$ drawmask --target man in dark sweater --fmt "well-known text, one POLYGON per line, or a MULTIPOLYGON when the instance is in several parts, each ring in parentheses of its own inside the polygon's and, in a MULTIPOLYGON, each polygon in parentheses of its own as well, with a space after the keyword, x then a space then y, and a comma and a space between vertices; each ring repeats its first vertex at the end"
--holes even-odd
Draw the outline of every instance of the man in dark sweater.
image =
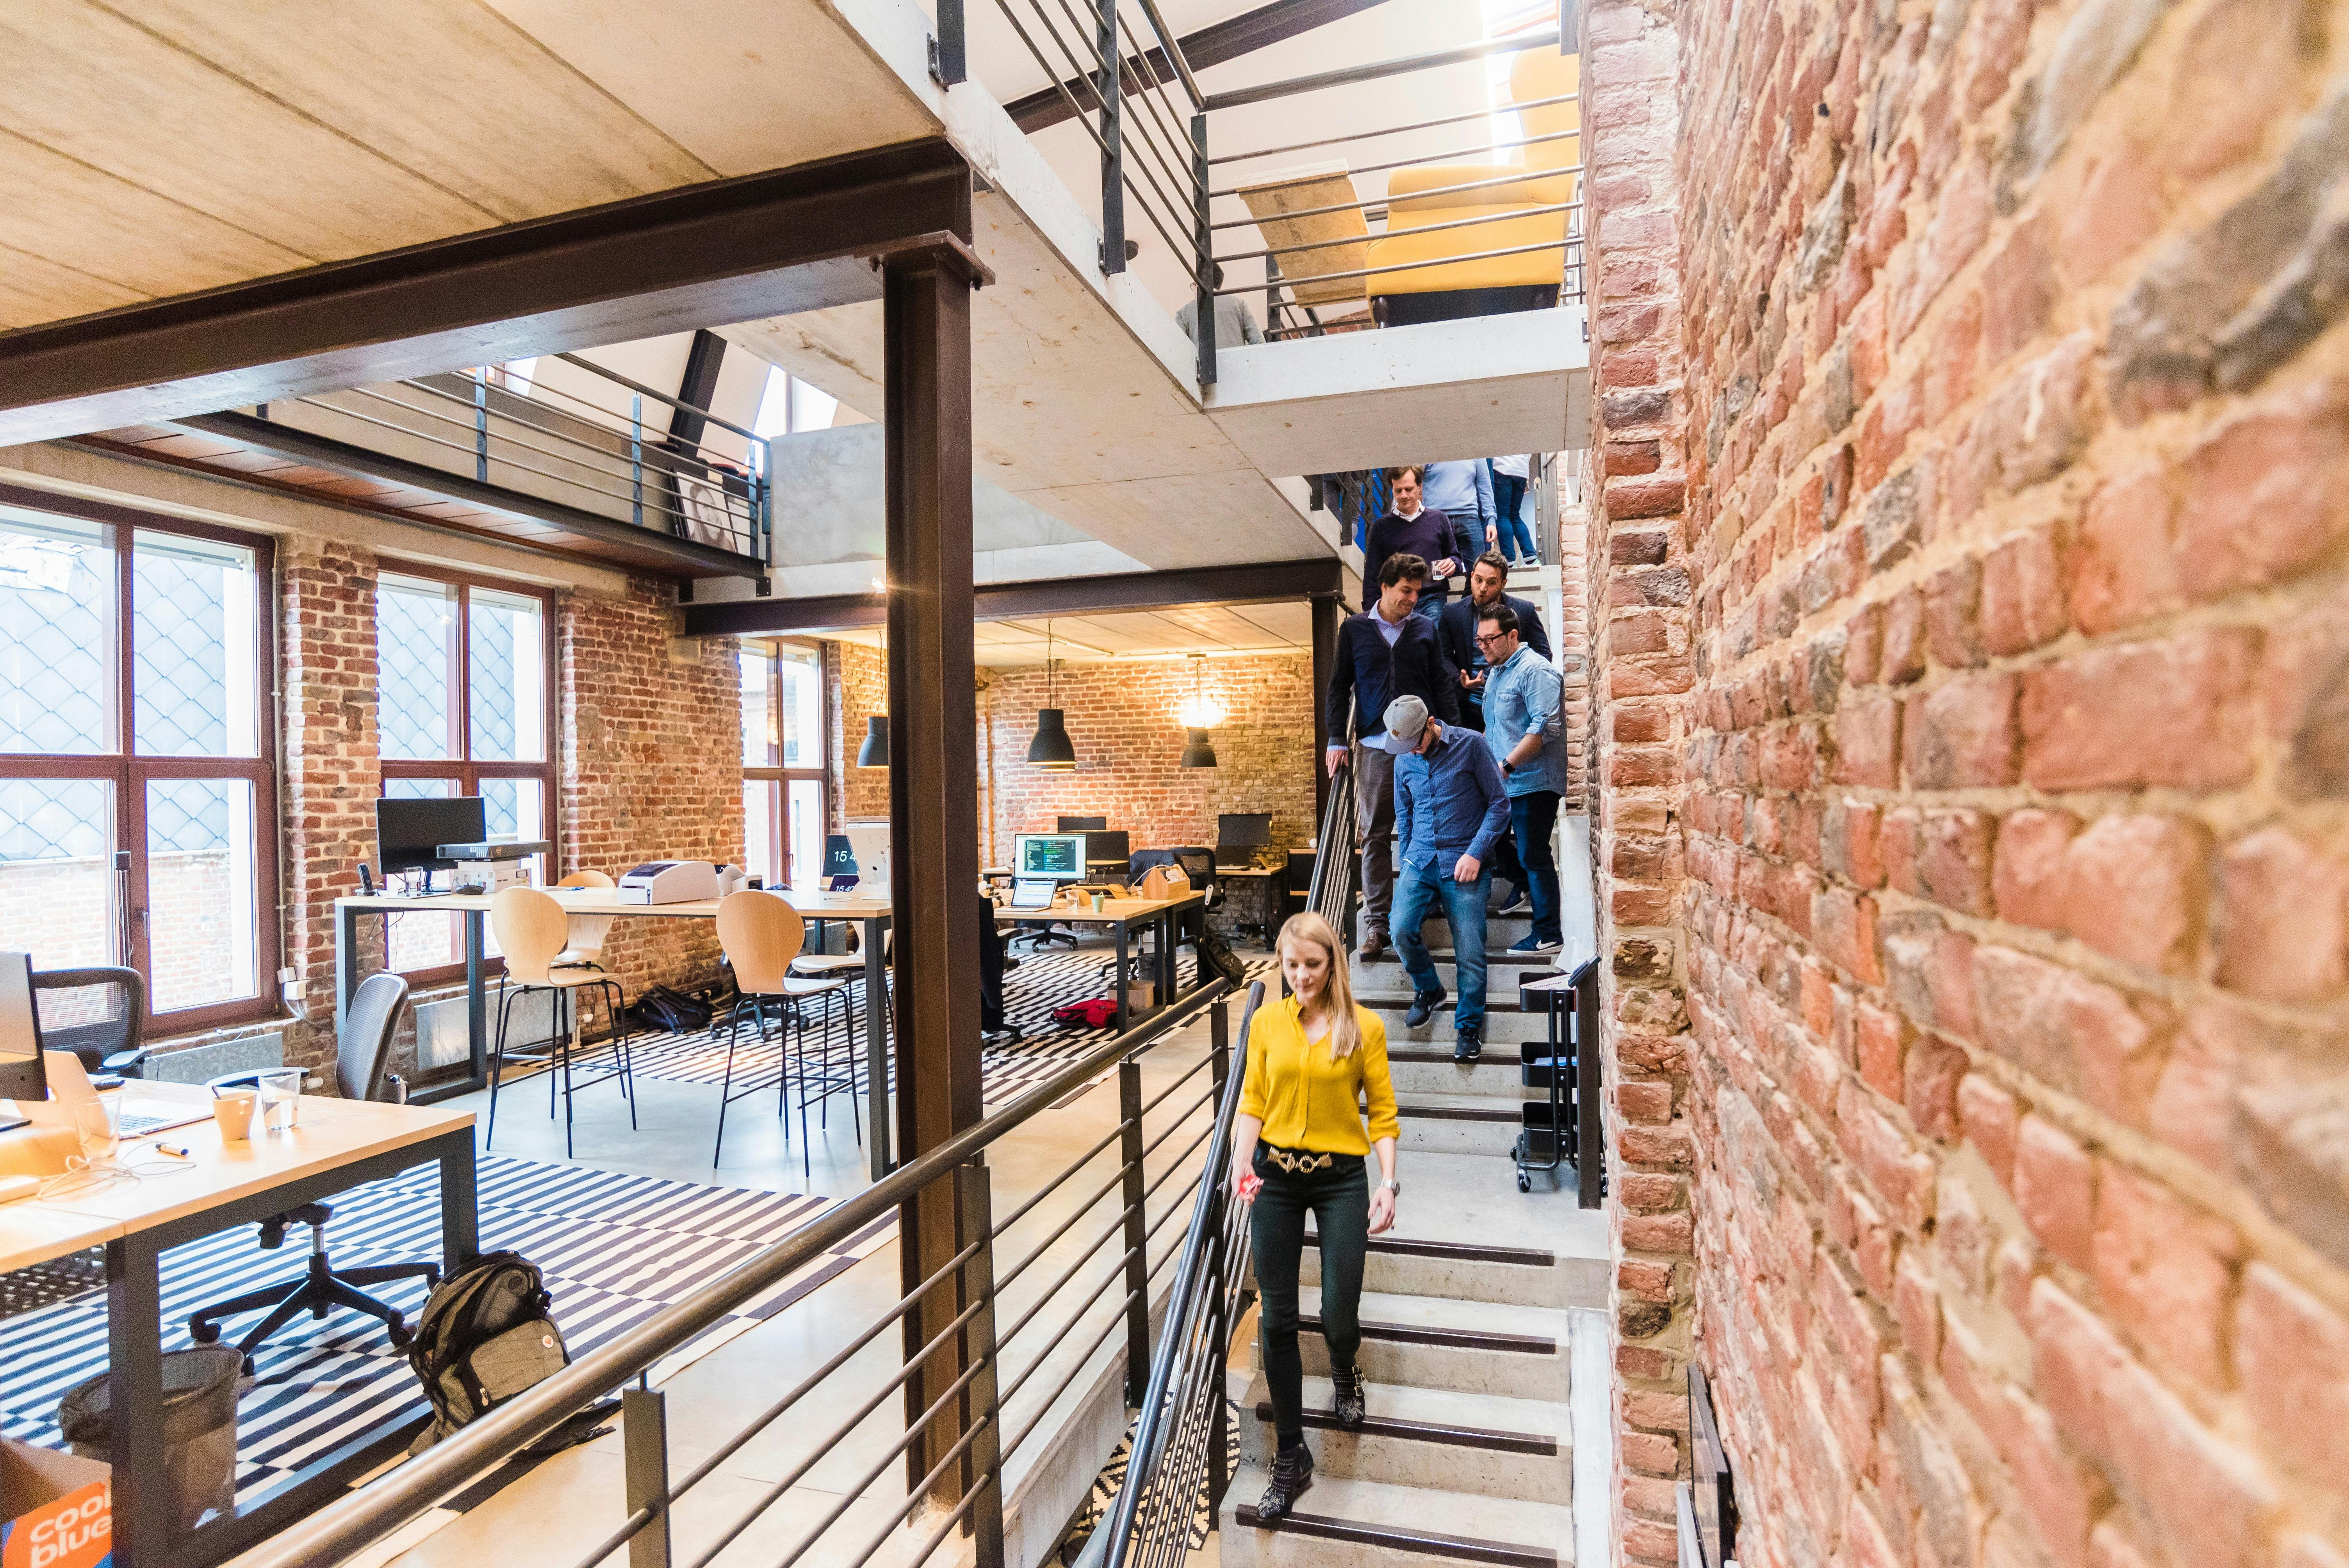
POLYGON ((1471 555, 1466 530, 1442 511, 1423 505, 1422 483, 1424 465, 1409 465, 1386 470, 1393 499, 1393 511, 1371 523, 1365 534, 1363 580, 1366 584, 1381 581, 1383 565, 1390 556, 1407 553, 1420 557, 1428 568, 1428 581, 1417 603, 1417 614, 1433 620, 1445 604, 1450 578, 1460 571, 1471 555))
POLYGON ((1378 598, 1371 608, 1341 623, 1326 702, 1330 746, 1324 761, 1331 774, 1349 754, 1345 740, 1350 715, 1361 739, 1351 748, 1357 807, 1356 851, 1361 857, 1364 903, 1361 953, 1372 958, 1386 949, 1394 885, 1391 841, 1394 821, 1393 758, 1383 748, 1382 715, 1395 696, 1415 695, 1444 719, 1456 717, 1459 686, 1437 645, 1433 624, 1414 612, 1419 593, 1427 577, 1427 563, 1414 554, 1390 554, 1382 562, 1378 598))

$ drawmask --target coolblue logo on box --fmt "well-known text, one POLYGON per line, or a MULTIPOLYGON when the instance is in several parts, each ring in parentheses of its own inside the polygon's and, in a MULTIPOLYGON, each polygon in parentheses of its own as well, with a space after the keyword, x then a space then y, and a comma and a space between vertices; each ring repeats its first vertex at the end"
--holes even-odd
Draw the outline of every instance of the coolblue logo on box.
POLYGON ((0 1523, 0 1568, 111 1568, 109 1482, 97 1480, 21 1517, 0 1523))

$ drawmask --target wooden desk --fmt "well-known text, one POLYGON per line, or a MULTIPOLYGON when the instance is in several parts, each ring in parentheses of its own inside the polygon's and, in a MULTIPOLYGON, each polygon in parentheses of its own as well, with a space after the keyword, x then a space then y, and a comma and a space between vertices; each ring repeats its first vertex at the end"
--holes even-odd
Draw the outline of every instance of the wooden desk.
MULTIPOLYGON (((147 1167, 160 1163, 151 1146, 156 1140, 189 1150, 189 1168, 0 1206, 0 1265, 17 1267, 102 1242, 107 1250, 111 1401, 115 1408, 148 1413, 161 1409, 160 1258, 170 1249, 432 1161, 440 1166, 442 1268, 451 1270, 478 1253, 473 1114, 464 1111, 303 1097, 295 1130, 226 1144, 211 1119, 124 1142, 125 1152, 147 1167)), ((405 1447, 418 1423, 356 1438, 193 1532, 177 1536, 170 1522, 161 1421, 127 1421, 113 1456, 113 1551, 117 1568, 209 1568, 252 1546, 405 1447)), ((140 1099, 211 1100, 202 1088, 148 1080, 139 1086, 140 1099)), ((289 1280, 302 1266, 303 1253, 292 1247, 283 1253, 289 1280)))
MULTIPOLYGON (((1057 898, 1050 906, 1031 910, 998 905, 995 912, 998 927, 1033 921, 1109 926, 1114 933, 1118 981, 1116 1028, 1120 1034, 1174 1005, 1176 1000, 1174 951, 1185 915, 1199 914, 1199 931, 1205 933, 1205 894, 1194 892, 1175 899, 1110 898, 1095 912, 1089 899, 1057 898), (1130 1017, 1124 977, 1133 932, 1135 927, 1155 925, 1162 934, 1157 946, 1156 1005, 1139 1019, 1130 1017)), ((1204 966, 1195 973, 1194 991, 1207 981, 1204 966)))
MULTIPOLYGON (((359 980, 357 922, 362 915, 439 912, 461 913, 464 921, 470 1072, 465 1080, 418 1091, 416 1101, 428 1102, 479 1090, 488 1086, 489 1045, 484 927, 492 895, 451 893, 420 897, 364 895, 336 900, 336 1018, 338 1029, 359 980)), ((862 926, 862 949, 865 961, 868 1148, 872 1178, 877 1181, 892 1169, 892 1119, 888 1086, 888 991, 882 935, 892 921, 889 899, 861 892, 779 892, 807 921, 851 921, 862 926)), ((614 889, 546 889, 572 913, 636 918, 715 920, 719 900, 700 900, 656 904, 621 903, 614 889)))

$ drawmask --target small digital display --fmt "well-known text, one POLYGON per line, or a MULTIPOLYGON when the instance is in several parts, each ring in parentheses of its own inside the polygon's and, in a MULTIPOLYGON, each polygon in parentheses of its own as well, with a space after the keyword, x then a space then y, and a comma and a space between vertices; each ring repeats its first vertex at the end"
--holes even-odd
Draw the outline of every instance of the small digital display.
POLYGON ((1086 875, 1085 836, 1080 833, 1056 834, 1016 834, 1014 844, 1014 869, 1016 878, 1042 878, 1070 881, 1081 880, 1086 875))

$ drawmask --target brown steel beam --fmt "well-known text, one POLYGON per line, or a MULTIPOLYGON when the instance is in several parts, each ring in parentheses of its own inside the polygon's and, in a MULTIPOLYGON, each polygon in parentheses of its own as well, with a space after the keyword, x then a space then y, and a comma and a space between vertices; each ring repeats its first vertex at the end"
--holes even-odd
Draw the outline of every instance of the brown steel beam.
POLYGON ((929 139, 771 172, 697 185, 0 335, 0 444, 52 438, 529 356, 874 299, 881 293, 874 261, 903 252, 970 243, 968 167, 943 139, 929 139))
MULTIPOLYGON (((1342 591, 1342 567, 1335 556, 1233 566, 1041 580, 980 586, 972 591, 975 619, 991 621, 1151 609, 1205 603, 1235 603, 1283 602, 1342 591)), ((883 624, 885 612, 880 595, 865 593, 700 603, 686 607, 686 634, 691 635, 758 635, 838 631, 883 624)))
MULTIPOLYGON (((969 295, 977 276, 959 255, 943 250, 893 258, 884 268, 885 507, 887 598, 896 1145, 901 1161, 917 1158, 980 1119, 978 856, 974 640, 969 295)), ((906 1201, 900 1211, 900 1269, 908 1293, 947 1264, 965 1243, 953 1181, 943 1177, 906 1201)), ((942 1410, 906 1451, 908 1486, 918 1488, 967 1429, 968 1404, 942 1410)), ((909 1423, 944 1396, 969 1364, 959 1348, 933 1354, 904 1388, 909 1423)), ((905 1352, 910 1360, 961 1310, 952 1274, 903 1319, 905 1352)), ((948 1501, 960 1499, 972 1478, 949 1472, 937 1485, 948 1501)))
POLYGON ((232 412, 187 417, 169 423, 176 427, 328 471, 426 490, 468 505, 557 527, 588 542, 651 554, 664 562, 661 569, 686 577, 740 576, 756 580, 768 571, 761 559, 600 515, 422 463, 388 455, 273 421, 232 412))
MULTIPOLYGON (((1175 44, 1194 73, 1234 59, 1379 5, 1383 0, 1278 0, 1178 37, 1175 44)), ((1006 105, 1007 112, 1021 130, 1030 133, 1072 118, 1061 87, 1049 87, 1006 105)), ((1128 97, 1145 89, 1153 77, 1173 88, 1175 77, 1163 49, 1154 45, 1140 57, 1128 55, 1123 87, 1128 97), (1137 58, 1146 61, 1147 72, 1135 67, 1137 58)), ((1092 76, 1072 78, 1064 85, 1079 104, 1090 108, 1096 105, 1092 76)))
POLYGON ((1315 739, 1313 764, 1316 797, 1315 822, 1326 821, 1330 777, 1323 759, 1330 741, 1326 697, 1337 655, 1339 629, 1347 613, 1336 592, 1316 594, 1311 601, 1312 700, 1315 739))

